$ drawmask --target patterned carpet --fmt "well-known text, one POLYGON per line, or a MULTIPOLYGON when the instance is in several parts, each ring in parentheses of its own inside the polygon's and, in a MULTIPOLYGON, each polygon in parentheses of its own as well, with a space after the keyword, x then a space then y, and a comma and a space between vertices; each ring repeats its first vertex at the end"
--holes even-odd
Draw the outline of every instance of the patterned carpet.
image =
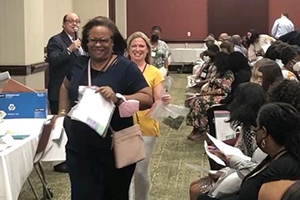
MULTIPOLYGON (((203 152, 203 147, 202 143, 189 141, 185 138, 191 132, 191 127, 187 127, 184 123, 178 131, 161 124, 161 137, 158 138, 152 157, 151 164, 151 180, 152 184, 150 194, 151 200, 188 200, 189 196, 188 191, 190 182, 202 175, 200 173, 190 168, 186 167, 185 163, 198 164, 208 168, 208 162, 203 152)), ((44 166, 46 170, 46 176, 54 196, 54 200, 70 200, 70 187, 68 174, 64 174, 53 172, 51 163, 45 163, 44 166)), ((172 104, 183 105, 184 99, 184 91, 186 84, 186 74, 176 74, 174 73, 170 75, 173 79, 173 83, 170 92, 172 96, 172 104)), ((19 200, 32 200, 34 197, 30 189, 28 182, 26 182, 19 197, 19 200)), ((33 172, 30 177, 36 190, 41 194, 42 190, 35 172, 33 172)))

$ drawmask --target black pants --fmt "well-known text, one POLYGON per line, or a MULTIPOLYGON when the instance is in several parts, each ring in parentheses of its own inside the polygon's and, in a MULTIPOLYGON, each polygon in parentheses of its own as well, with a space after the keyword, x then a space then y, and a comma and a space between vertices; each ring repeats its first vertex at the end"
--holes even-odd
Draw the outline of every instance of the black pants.
POLYGON ((59 101, 53 100, 49 100, 49 103, 51 114, 54 115, 58 114, 59 105, 59 101))
POLYGON ((135 168, 135 164, 129 166, 121 169, 116 169, 113 161, 105 164, 98 161, 96 157, 94 158, 88 158, 71 150, 67 150, 67 162, 71 183, 71 199, 74 200, 129 200, 129 195, 128 193, 131 181, 135 168))
POLYGON ((71 184, 71 200, 129 200, 128 193, 131 181, 135 168, 135 164, 120 169, 116 169, 113 151, 111 149, 111 138, 109 134, 104 140, 96 132, 91 130, 86 124, 76 121, 70 119, 70 117, 65 117, 64 123, 64 127, 68 137, 68 142, 66 146, 67 158, 67 163, 71 184))

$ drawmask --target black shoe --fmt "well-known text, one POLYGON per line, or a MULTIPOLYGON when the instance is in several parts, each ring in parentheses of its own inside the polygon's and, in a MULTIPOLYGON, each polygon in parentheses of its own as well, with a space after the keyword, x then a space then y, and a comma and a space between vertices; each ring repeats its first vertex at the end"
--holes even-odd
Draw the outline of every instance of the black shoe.
POLYGON ((68 171, 66 162, 64 162, 59 164, 55 166, 54 167, 54 171, 64 173, 68 173, 68 171))

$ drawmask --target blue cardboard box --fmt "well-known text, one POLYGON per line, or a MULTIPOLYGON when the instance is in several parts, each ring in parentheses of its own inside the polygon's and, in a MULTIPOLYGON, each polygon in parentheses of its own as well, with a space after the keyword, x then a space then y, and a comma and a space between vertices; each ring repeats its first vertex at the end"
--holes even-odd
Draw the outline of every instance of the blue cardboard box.
POLYGON ((4 92, 0 93, 0 110, 3 110, 6 114, 7 115, 3 118, 5 119, 26 118, 46 118, 47 116, 47 95, 46 91, 42 91, 44 92, 19 92, 21 93, 4 92))

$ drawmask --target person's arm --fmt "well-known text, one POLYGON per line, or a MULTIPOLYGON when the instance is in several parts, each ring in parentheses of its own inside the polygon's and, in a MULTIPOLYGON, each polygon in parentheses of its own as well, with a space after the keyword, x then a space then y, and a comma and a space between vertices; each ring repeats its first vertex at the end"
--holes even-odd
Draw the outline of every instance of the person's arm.
POLYGON ((165 53, 164 64, 165 69, 169 70, 168 69, 169 64, 169 60, 170 54, 171 56, 170 50, 167 44, 164 42, 164 49, 165 53))
POLYGON ((165 69, 169 70, 168 69, 169 64, 168 60, 168 56, 164 61, 164 65, 165 69))
POLYGON ((134 94, 130 95, 124 95, 124 97, 128 100, 132 99, 137 100, 140 102, 139 107, 140 110, 145 110, 151 108, 151 107, 153 103, 153 98, 152 93, 150 87, 147 87, 140 90, 134 94))
POLYGON ((162 100, 161 99, 162 95, 163 97, 164 91, 163 83, 162 82, 158 84, 154 87, 153 91, 153 95, 154 101, 162 100))
POLYGON ((74 50, 79 49, 81 45, 81 41, 78 39, 72 42, 70 46, 68 48, 64 47, 60 43, 57 39, 53 38, 51 38, 48 43, 47 48, 47 62, 49 62, 50 63, 52 67, 58 67, 63 63, 69 59, 71 59, 71 55, 74 50))
POLYGON ((58 114, 61 115, 66 115, 70 109, 70 102, 68 96, 68 91, 67 89, 69 84, 69 80, 66 78, 64 78, 63 82, 60 88, 59 97, 59 110, 58 114))
MULTIPOLYGON (((139 101, 139 109, 141 110, 145 110, 151 108, 153 101, 152 93, 150 87, 144 87, 144 88, 135 93, 131 95, 122 95, 124 96, 126 100, 135 100, 139 101)), ((117 101, 117 98, 115 93, 112 89, 111 87, 107 86, 101 86, 103 87, 99 87, 96 91, 100 93, 105 99, 110 100, 114 103, 118 102, 117 101)))
POLYGON ((220 151, 218 150, 213 150, 213 148, 211 147, 209 147, 209 151, 218 157, 226 163, 226 165, 233 169, 236 169, 240 177, 243 178, 255 168, 258 164, 252 161, 245 160, 238 156, 230 155, 226 155, 220 151))
POLYGON ((277 32, 278 26, 278 21, 277 19, 274 23, 274 24, 271 31, 271 35, 274 37, 275 37, 277 32))

